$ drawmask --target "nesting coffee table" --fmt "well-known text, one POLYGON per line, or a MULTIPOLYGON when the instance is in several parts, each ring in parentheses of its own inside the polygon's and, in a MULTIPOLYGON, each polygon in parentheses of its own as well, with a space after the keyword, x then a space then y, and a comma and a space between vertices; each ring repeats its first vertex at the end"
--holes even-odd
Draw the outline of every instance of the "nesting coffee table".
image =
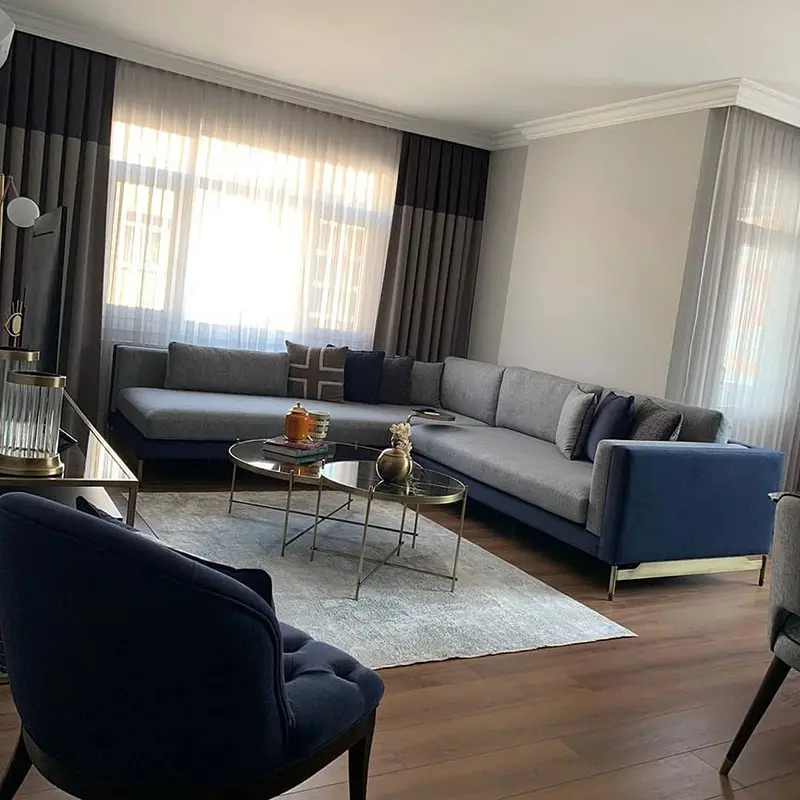
POLYGON ((281 556, 285 555, 286 548, 306 534, 312 533, 310 553, 311 561, 318 552, 338 555, 357 561, 353 599, 358 599, 361 586, 380 567, 389 566, 448 579, 451 592, 455 589, 467 498, 467 486, 452 477, 416 466, 407 484, 397 485, 383 482, 376 472, 375 461, 380 451, 345 443, 330 443, 329 454, 323 461, 310 465, 299 465, 262 452, 263 440, 250 440, 233 444, 229 450, 233 471, 228 511, 238 504, 280 511, 284 514, 281 556), (406 537, 410 537, 412 549, 416 547, 420 509, 424 507, 461 503, 459 528, 455 544, 452 572, 448 573, 432 570, 395 560, 399 556, 406 537), (285 507, 235 499, 237 470, 241 468, 254 473, 287 481, 288 490, 285 507), (360 548, 356 553, 318 546, 319 527, 328 520, 357 526, 361 529, 360 548), (402 505, 400 527, 389 527, 370 522, 373 503, 382 501, 402 505), (370 529, 397 533, 397 543, 381 558, 367 557, 366 552, 370 529), (314 513, 292 507, 292 496, 296 483, 318 487, 314 513), (347 494, 347 500, 328 513, 321 514, 321 501, 325 488, 347 494), (342 511, 351 509, 353 497, 365 498, 366 502, 363 521, 338 516, 342 511), (289 538, 289 522, 291 513, 313 518, 313 522, 289 538), (413 529, 406 530, 407 512, 410 507, 414 512, 413 529))

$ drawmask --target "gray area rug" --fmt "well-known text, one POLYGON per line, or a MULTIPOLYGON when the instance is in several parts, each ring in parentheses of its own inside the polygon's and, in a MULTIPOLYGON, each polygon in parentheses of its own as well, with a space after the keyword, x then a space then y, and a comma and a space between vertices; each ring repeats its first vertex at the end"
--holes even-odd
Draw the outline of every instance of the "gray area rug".
MULTIPOLYGON (((357 562, 339 556, 317 553, 313 562, 309 561, 310 533, 288 547, 285 558, 280 556, 283 512, 235 505, 232 516, 227 514, 227 493, 142 493, 138 502, 138 513, 162 541, 205 558, 237 566, 263 568, 272 575, 278 618, 350 653, 366 665, 375 668, 527 650, 636 635, 465 539, 459 561, 459 581, 453 594, 448 580, 399 569, 381 568, 362 586, 359 601, 352 600, 357 562)), ((457 536, 439 525, 420 516, 418 547, 403 546, 400 558, 408 564, 450 573, 457 536)), ((359 552, 361 528, 341 522, 328 521, 320 523, 318 545, 359 552)), ((381 558, 396 544, 397 534, 370 529, 368 555, 381 558)), ((372 522, 386 526, 399 526, 401 507, 390 503, 373 503, 372 522)), ((237 498, 284 507, 286 495, 282 492, 239 492, 237 498)), ((317 492, 303 491, 293 494, 293 507, 313 511, 317 492)), ((351 510, 341 515, 355 521, 363 520, 364 502, 354 498, 351 510)), ((322 512, 343 502, 344 495, 329 491, 323 495, 322 512)), ((297 533, 312 521, 308 517, 292 515, 289 528, 297 533)), ((411 511, 406 528, 412 527, 411 511)))

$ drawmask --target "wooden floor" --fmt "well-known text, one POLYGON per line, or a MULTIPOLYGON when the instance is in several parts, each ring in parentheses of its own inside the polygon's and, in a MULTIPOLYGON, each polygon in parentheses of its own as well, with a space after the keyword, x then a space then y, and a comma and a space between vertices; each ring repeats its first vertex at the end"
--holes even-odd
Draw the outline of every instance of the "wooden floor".
MULTIPOLYGON (((766 639, 767 589, 756 586, 756 573, 623 583, 613 604, 605 600, 606 572, 590 559, 480 509, 469 510, 468 538, 637 633, 639 638, 384 670, 386 695, 379 711, 371 768, 371 800, 497 800, 510 797, 528 800, 794 800, 800 796, 800 681, 792 675, 727 781, 716 770, 769 661, 766 639)), ((296 800, 347 800, 346 767, 341 760, 292 793, 296 800)), ((7 687, 0 689, 0 759, 8 758, 15 740, 18 722, 7 687)), ((19 796, 49 800, 65 796, 37 775, 29 777, 19 796)), ((434 516, 441 524, 455 527, 456 516, 444 509, 434 516)))

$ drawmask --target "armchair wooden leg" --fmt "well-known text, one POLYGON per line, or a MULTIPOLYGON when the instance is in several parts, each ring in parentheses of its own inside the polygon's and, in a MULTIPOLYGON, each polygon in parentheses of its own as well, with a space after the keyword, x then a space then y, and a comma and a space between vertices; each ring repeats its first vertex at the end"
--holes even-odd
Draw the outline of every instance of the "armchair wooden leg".
POLYGON ((781 686, 790 670, 790 666, 775 656, 764 677, 757 693, 748 711, 720 769, 720 774, 728 775, 781 686))
POLYGON ((367 800, 367 783, 370 755, 375 723, 375 714, 373 714, 366 735, 349 749, 349 800, 367 800))
POLYGON ((13 754, 0 783, 0 800, 11 800, 19 789, 28 773, 31 767, 31 761, 23 740, 21 732, 13 754))

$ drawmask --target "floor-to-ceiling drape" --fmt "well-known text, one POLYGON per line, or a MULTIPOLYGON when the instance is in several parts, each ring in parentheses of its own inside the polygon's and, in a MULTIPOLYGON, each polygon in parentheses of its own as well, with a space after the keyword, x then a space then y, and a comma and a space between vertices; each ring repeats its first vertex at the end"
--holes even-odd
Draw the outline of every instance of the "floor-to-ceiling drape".
POLYGON ((737 107, 728 111, 716 172, 716 179, 707 230, 702 232, 705 245, 701 265, 688 264, 687 275, 697 266, 701 269, 692 294, 688 348, 675 381, 677 400, 722 409, 732 421, 734 437, 746 442, 782 450, 786 456, 785 485, 800 489, 800 129, 737 107))
MULTIPOLYGON (((15 36, 9 59, 0 71, 0 151, 2 155, 2 172, 14 178, 22 194, 36 201, 43 213, 64 205, 67 209, 66 258, 66 297, 63 317, 59 368, 67 377, 68 390, 87 414, 94 417, 96 410, 102 307, 109 148, 115 69, 115 58, 18 32, 15 36)), ((13 298, 14 278, 28 253, 30 233, 16 228, 3 219, 4 231, 0 288, 0 314, 5 318, 13 298)))
POLYGON ((407 133, 403 139, 394 215, 374 341, 375 349, 435 362, 449 355, 466 356, 468 347, 472 307, 478 265, 489 161, 489 151, 407 133))

